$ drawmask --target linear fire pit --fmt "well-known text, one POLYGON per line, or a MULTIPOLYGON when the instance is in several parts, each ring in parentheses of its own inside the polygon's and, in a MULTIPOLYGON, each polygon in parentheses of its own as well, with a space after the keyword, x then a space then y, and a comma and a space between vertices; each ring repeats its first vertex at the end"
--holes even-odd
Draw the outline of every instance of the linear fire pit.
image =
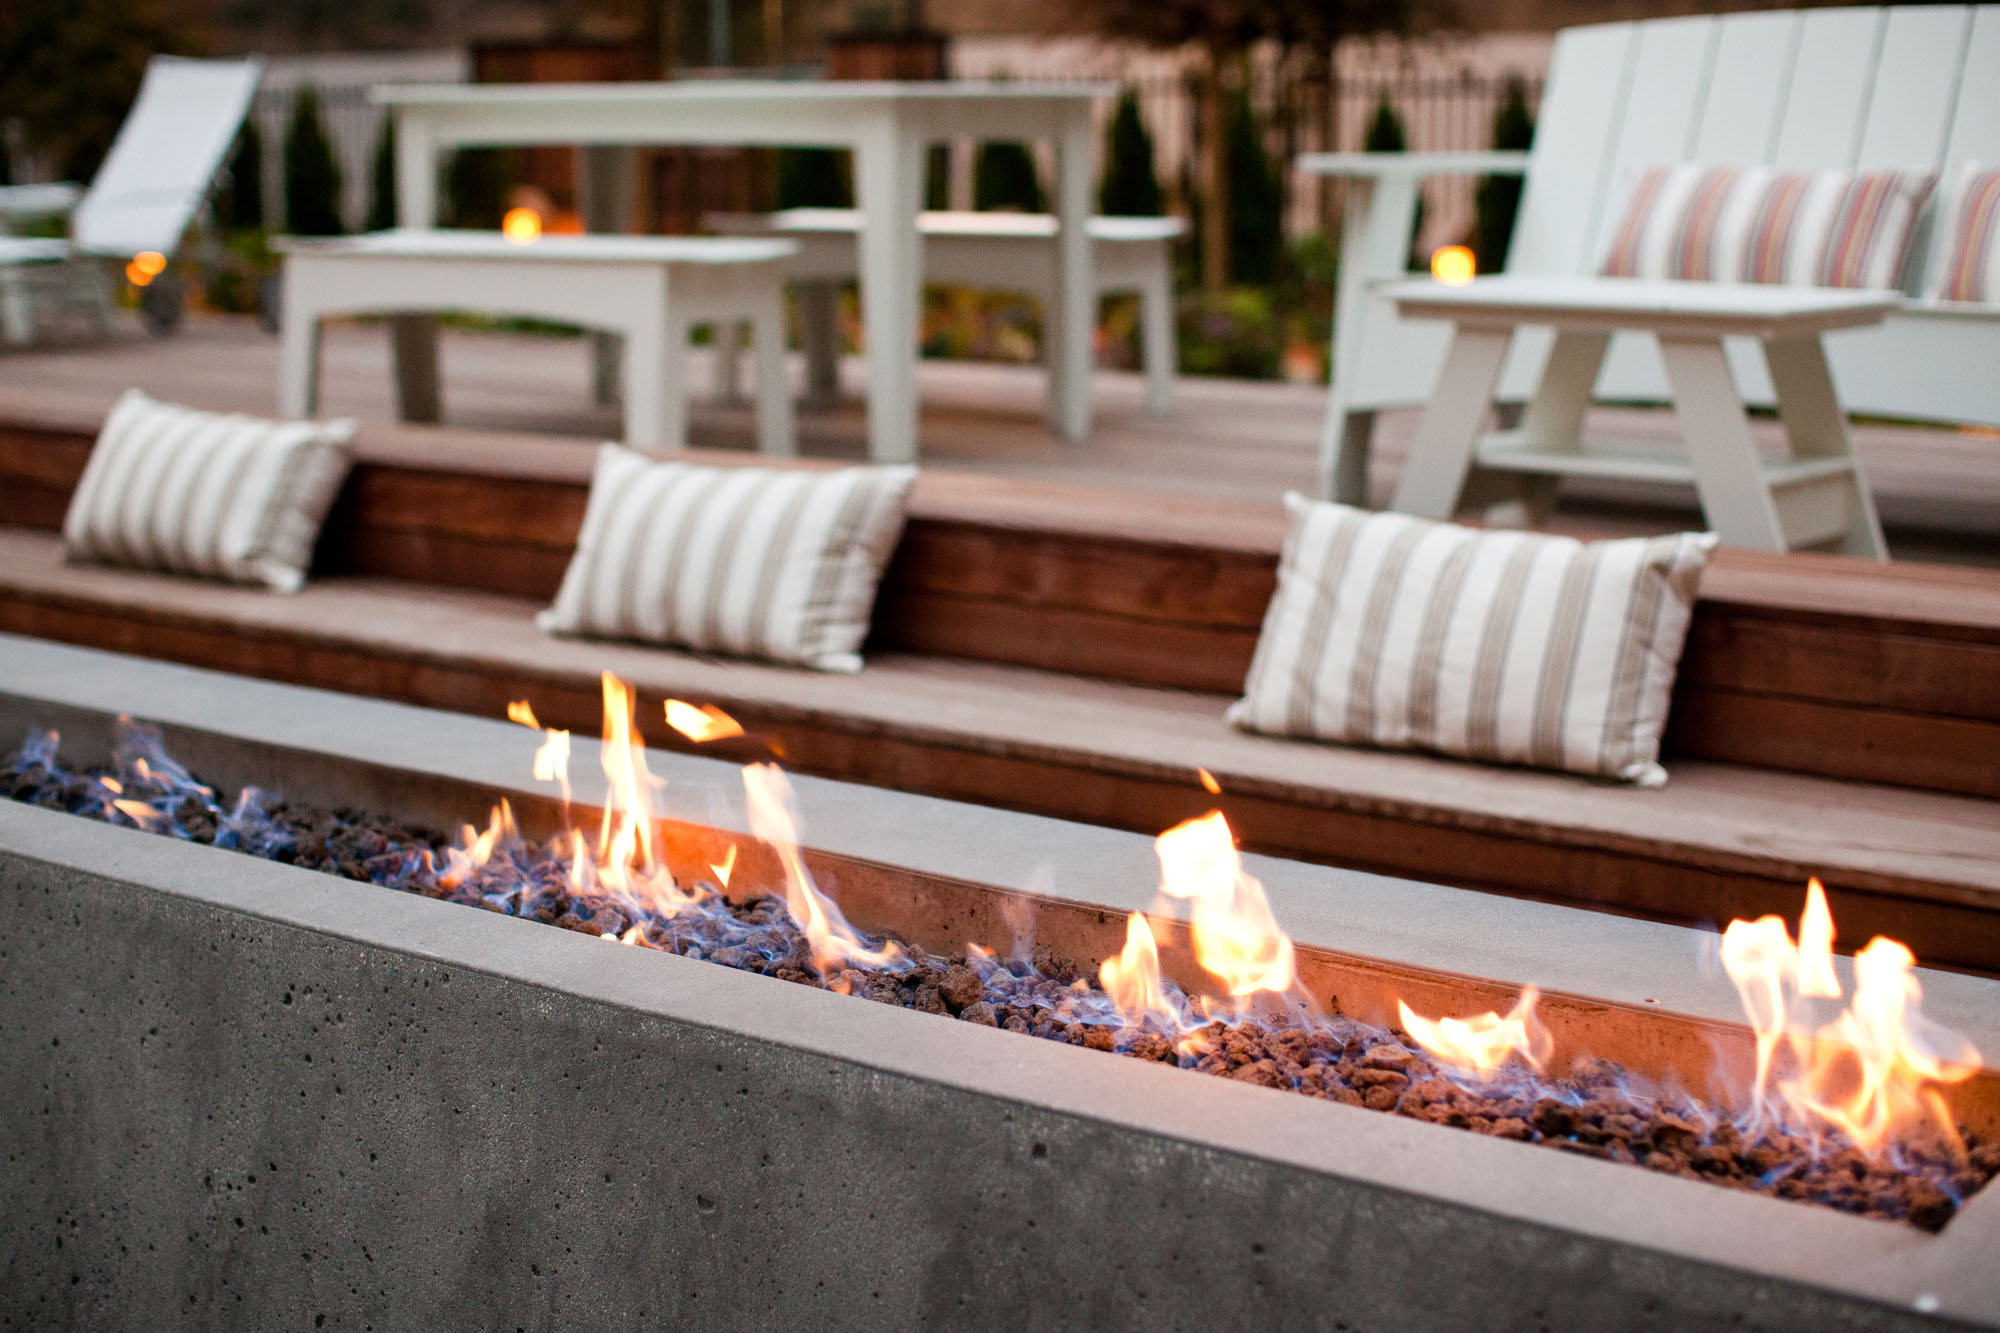
MULTIPOLYGON (((18 1322, 267 1325, 311 1311, 332 1327, 480 1323, 851 1324, 1313 1324, 1350 1327, 1647 1326, 1741 1318, 1746 1326, 1892 1327, 1942 1316, 2000 1325, 2000 1195, 1979 1193, 1938 1236, 871 1004, 184 843, 0 801, 0 1049, 10 1072, 0 1110, 22 1132, 0 1167, 11 1209, 1 1311, 18 1322)), ((1700 971, 1701 933, 1297 864, 1252 859, 1300 953, 1306 986, 1356 1017, 1380 1021, 1395 995, 1430 1013, 1502 1008, 1520 981, 1539 981, 1558 1046, 1696 1080, 1748 1058, 1734 990, 1700 971)), ((533 739, 519 728, 0 638, 0 737, 52 725, 75 754, 101 753, 118 710, 153 720, 178 758, 211 780, 450 826, 510 794, 526 822, 550 817, 548 797, 522 781, 533 739)), ((1126 912, 1146 905, 1159 874, 1145 837, 801 778, 809 860, 856 922, 938 949, 1007 941, 1031 903, 1034 938, 1090 962, 1117 951, 1126 912)), ((737 771, 720 761, 651 755, 678 820, 740 836, 723 802, 737 771)), ((1924 972, 1927 1011, 1991 1052, 2000 1046, 2000 982, 1924 972)), ((1993 1077, 1952 1089, 1957 1115, 1982 1133, 2000 1121, 1993 1077)))

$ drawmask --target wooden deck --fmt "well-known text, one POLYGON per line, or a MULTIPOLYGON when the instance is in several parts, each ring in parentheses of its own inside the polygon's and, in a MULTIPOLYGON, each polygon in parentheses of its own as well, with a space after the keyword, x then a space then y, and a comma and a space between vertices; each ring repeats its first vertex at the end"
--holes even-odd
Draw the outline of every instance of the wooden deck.
MULTIPOLYGON (((1042 425, 1042 373, 1033 367, 929 361, 920 368, 922 460, 931 468, 1120 490, 1273 503, 1286 488, 1310 489, 1325 392, 1322 387, 1183 377, 1171 416, 1146 415, 1136 374, 1100 373, 1098 428, 1088 443, 1067 446, 1042 425)), ((118 392, 131 385, 192 406, 269 413, 276 399, 278 343, 246 319, 205 318, 165 341, 128 331, 110 341, 0 350, 0 416, 15 420, 94 427, 118 392)), ((1897 558, 2000 566, 2000 435, 1865 423, 1856 426, 1857 443, 1897 558)), ((442 352, 447 423, 582 442, 619 435, 619 413, 589 402, 586 343, 581 339, 447 331, 442 352)), ((1555 526, 1590 535, 1667 530, 1699 524, 1691 490, 1569 481, 1555 526)), ((386 334, 378 325, 333 324, 325 336, 324 411, 382 421, 393 416, 386 334)), ((831 458, 861 458, 865 431, 859 397, 867 367, 858 357, 844 365, 842 401, 801 411, 800 434, 805 453, 831 458)), ((748 449, 752 425, 747 407, 697 403, 692 444, 748 449)), ((1371 486, 1379 504, 1392 489, 1415 414, 1396 412, 1384 419, 1371 486)), ((1672 447, 1674 423, 1664 410, 1600 409, 1606 427, 1672 447)), ((696 358, 697 384, 708 382, 707 362, 696 358)))

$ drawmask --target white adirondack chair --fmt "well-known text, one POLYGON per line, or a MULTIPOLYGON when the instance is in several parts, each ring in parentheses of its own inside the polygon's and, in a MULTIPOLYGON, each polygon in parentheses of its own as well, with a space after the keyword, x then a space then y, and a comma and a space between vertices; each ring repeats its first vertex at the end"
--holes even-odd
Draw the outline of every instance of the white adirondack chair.
MULTIPOLYGON (((1417 181, 1426 174, 1526 171, 1525 187, 1506 265, 1509 274, 1587 275, 1595 271, 1634 174, 1646 165, 1681 161, 1790 167, 1937 167, 1967 159, 2000 162, 2000 5, 1943 5, 1744 13, 1574 27, 1559 34, 1530 154, 1317 154, 1299 159, 1303 171, 1351 178, 1334 346, 1334 377, 1319 461, 1322 495, 1365 504, 1367 448, 1377 410, 1423 404, 1431 395, 1451 332, 1449 324, 1402 319, 1378 289, 1402 275, 1417 181)), ((1915 300, 1941 247, 1929 246, 1925 221, 1907 279, 1909 297, 1881 326, 1832 337, 1827 347, 1841 401, 1852 412, 2000 426, 2000 311, 1915 300)), ((1668 397, 1658 346, 1642 334, 1615 337, 1595 386, 1598 400, 1655 401, 1668 397)), ((1502 379, 1501 397, 1518 402, 1530 394, 1548 354, 1549 338, 1517 337, 1502 379)), ((1771 403, 1770 377, 1755 346, 1731 347, 1731 366, 1747 402, 1771 403)))
MULTIPOLYGON (((9 342, 32 340, 39 305, 84 305, 103 325, 112 309, 108 262, 122 263, 145 251, 172 256, 204 201, 248 110, 262 73, 258 61, 201 61, 159 56, 149 61, 138 95, 93 182, 75 203, 68 240, 0 236, 0 319, 9 342)), ((49 194, 48 187, 19 187, 18 211, 29 211, 29 202, 49 194)))

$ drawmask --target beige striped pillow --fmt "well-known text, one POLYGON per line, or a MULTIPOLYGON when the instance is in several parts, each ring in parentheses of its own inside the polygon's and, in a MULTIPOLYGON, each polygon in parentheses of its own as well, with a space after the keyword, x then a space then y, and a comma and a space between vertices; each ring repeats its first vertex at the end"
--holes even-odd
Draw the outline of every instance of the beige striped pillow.
POLYGON ((1959 167, 1938 218, 1938 231, 1932 247, 1942 255, 1927 295, 1936 300, 2000 305, 2000 165, 1967 161, 1959 167))
POLYGON ((600 448, 581 536, 555 602, 536 622, 545 632, 664 642, 698 650, 759 657, 839 671, 858 671, 877 583, 901 529, 915 467, 857 467, 825 472, 660 462, 615 444, 600 448))
POLYGON ((280 421, 199 411, 157 401, 135 388, 121 396, 104 423, 67 511, 63 529, 64 554, 71 560, 121 564, 265 585, 273 591, 294 592, 302 588, 317 534, 351 464, 352 421, 280 421))
POLYGON ((1482 531, 1395 513, 1375 513, 1287 494, 1294 521, 1242 698, 1228 714, 1244 730, 1391 747, 1428 749, 1482 760, 1558 768, 1657 786, 1667 777, 1656 758, 1699 577, 1717 541, 1712 533, 1591 543, 1512 530, 1482 531))
POLYGON ((1717 166, 1683 163, 1649 168, 1638 174, 1618 225, 1611 233, 1601 271, 1605 276, 1893 290, 1901 283, 1920 214, 1937 178, 1929 170, 1783 170, 1765 166, 1717 166))

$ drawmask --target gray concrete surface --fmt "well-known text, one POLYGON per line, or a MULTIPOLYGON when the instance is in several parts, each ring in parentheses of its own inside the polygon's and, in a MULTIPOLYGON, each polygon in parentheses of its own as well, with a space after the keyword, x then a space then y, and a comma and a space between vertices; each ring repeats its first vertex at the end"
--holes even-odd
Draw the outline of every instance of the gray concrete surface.
POLYGON ((1943 1315, 2000 1327, 2000 1199, 1980 1199, 1939 1236, 1162 1068, 825 993, 0 801, 0 1199, 0 1326, 122 1328, 1139 1328, 1935 1328, 1943 1315))

